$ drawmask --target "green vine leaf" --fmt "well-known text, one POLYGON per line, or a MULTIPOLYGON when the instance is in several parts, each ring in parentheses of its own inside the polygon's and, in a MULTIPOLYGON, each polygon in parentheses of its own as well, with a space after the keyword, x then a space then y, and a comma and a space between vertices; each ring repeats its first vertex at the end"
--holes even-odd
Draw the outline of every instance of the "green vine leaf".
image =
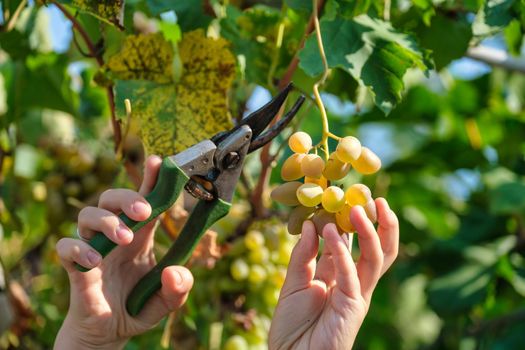
MULTIPOLYGON (((377 19, 373 19, 366 15, 361 15, 352 19, 345 19, 337 16, 334 20, 325 19, 321 20, 321 30, 329 67, 333 68, 338 67, 348 71, 361 85, 368 86, 373 93, 375 104, 387 115, 401 99, 401 94, 404 87, 403 78, 408 68, 415 67, 427 72, 431 65, 427 52, 420 49, 412 38, 408 35, 396 32, 389 23, 377 19)), ((321 74, 323 70, 322 62, 314 32, 307 40, 304 47, 299 54, 300 66, 308 75, 315 76, 321 74)))

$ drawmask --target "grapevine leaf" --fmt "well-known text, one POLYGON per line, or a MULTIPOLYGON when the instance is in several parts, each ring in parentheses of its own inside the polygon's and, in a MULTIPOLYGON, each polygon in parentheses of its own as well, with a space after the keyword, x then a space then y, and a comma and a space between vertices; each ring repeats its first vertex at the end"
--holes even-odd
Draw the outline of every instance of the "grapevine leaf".
POLYGON ((347 0, 328 0, 325 7, 325 18, 333 20, 339 15, 345 18, 352 18, 359 15, 367 12, 371 4, 371 0, 363 0, 359 1, 347 0))
POLYGON ((502 30, 512 19, 511 9, 514 2, 514 0, 488 0, 483 7, 479 11, 476 16, 473 26, 473 32, 476 37, 485 37, 493 35, 502 30))
POLYGON ((228 112, 227 93, 233 81, 235 70, 235 59, 229 50, 227 40, 206 38, 202 30, 185 33, 178 48, 183 69, 183 74, 177 83, 170 82, 162 84, 157 81, 133 80, 116 80, 116 102, 117 112, 120 117, 125 116, 123 99, 131 99, 133 117, 131 129, 137 130, 148 154, 170 155, 179 152, 192 145, 232 126, 231 118, 228 112))
POLYGON ((111 57, 105 67, 110 72, 110 76, 115 79, 130 80, 148 80, 163 84, 168 83, 172 81, 172 64, 174 56, 173 48, 171 43, 164 39, 163 35, 159 33, 149 34, 130 35, 125 38, 123 45, 119 52, 111 57))
MULTIPOLYGON (((321 23, 321 30, 328 64, 330 68, 339 67, 346 70, 362 85, 369 87, 373 93, 376 105, 387 115, 401 99, 401 93, 404 87, 403 78, 408 68, 415 67, 427 71, 430 66, 426 52, 421 51, 410 36, 396 32, 389 23, 374 19, 363 14, 350 20, 338 17, 333 20, 323 19, 321 23)), ((310 35, 299 55, 301 68, 308 74, 312 76, 320 74, 323 68, 315 35, 310 35)))
POLYGON ((525 184, 518 182, 508 182, 510 183, 505 183, 499 186, 492 191, 490 207, 492 212, 495 214, 518 214, 525 211, 525 184))
POLYGON ((417 31, 418 37, 422 46, 428 49, 432 50, 436 69, 439 70, 443 68, 453 60, 462 57, 468 48, 472 35, 472 30, 470 24, 465 20, 458 19, 454 20, 442 15, 437 15, 432 18, 430 26, 420 25, 417 31), (449 40, 452 36, 455 40, 449 40), (447 35, 442 34, 446 31, 447 35))
POLYGON ((99 19, 122 29, 123 28, 124 6, 124 0, 62 0, 61 2, 72 6, 83 12, 87 13, 99 19))
POLYGON ((523 41, 523 34, 520 23, 517 19, 513 19, 509 24, 504 31, 504 35, 506 43, 510 53, 516 56, 519 56, 523 41))

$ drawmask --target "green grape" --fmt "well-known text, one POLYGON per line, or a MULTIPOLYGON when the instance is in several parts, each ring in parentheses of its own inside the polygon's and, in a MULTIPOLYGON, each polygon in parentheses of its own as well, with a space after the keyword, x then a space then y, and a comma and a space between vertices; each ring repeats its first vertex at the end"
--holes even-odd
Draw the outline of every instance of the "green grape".
POLYGON ((288 224, 287 228, 289 233, 293 235, 300 234, 302 230, 302 226, 304 221, 309 219, 313 214, 316 208, 312 207, 298 206, 292 210, 289 215, 288 220, 288 224))
POLYGON ((362 147, 360 156, 355 160, 352 161, 352 165, 356 171, 362 174, 367 175, 375 173, 381 168, 381 161, 379 157, 372 151, 366 147, 362 147))
POLYGON ((270 278, 272 285, 273 283, 275 287, 280 289, 284 283, 284 281, 286 277, 286 273, 287 271, 285 267, 278 267, 271 273, 270 278))
POLYGON ((290 242, 285 242, 279 246, 278 253, 278 257, 276 263, 282 265, 286 265, 290 262, 289 261, 292 251, 294 247, 294 243, 290 242))
POLYGON ((283 180, 287 181, 291 181, 296 180, 304 176, 301 166, 302 161, 306 155, 304 154, 295 153, 288 158, 283 164, 281 170, 281 176, 283 180))
POLYGON ((327 179, 332 181, 339 180, 346 176, 351 168, 351 164, 343 162, 337 157, 336 152, 332 152, 327 162, 323 171, 323 176, 327 179))
POLYGON ((320 186, 324 189, 326 189, 328 184, 328 183, 327 179, 323 176, 316 178, 305 176, 304 181, 304 183, 311 183, 316 184, 320 186))
POLYGON ((297 189, 303 184, 298 181, 293 181, 291 182, 287 182, 280 185, 275 188, 271 193, 271 198, 275 201, 285 205, 292 206, 300 205, 296 194, 297 189))
POLYGON ((301 169, 304 175, 313 178, 321 178, 322 174, 325 164, 323 159, 319 155, 313 154, 307 154, 302 160, 301 165, 301 169))
POLYGON ((32 186, 32 192, 33 198, 37 201, 41 202, 46 200, 47 196, 47 188, 45 183, 43 182, 34 182, 32 186))
POLYGON ((227 339, 227 340, 224 345, 223 350, 247 350, 249 349, 249 345, 246 339, 243 337, 239 335, 234 335, 227 339))
POLYGON ((296 190, 297 197, 300 203, 304 206, 308 207, 312 207, 316 206, 321 203, 323 191, 322 187, 316 184, 303 184, 296 190))
POLYGON ((255 250, 259 249, 264 246, 265 241, 264 236, 260 231, 255 230, 251 230, 245 235, 244 239, 244 243, 247 248, 251 250, 255 250))
POLYGON ((364 206, 372 197, 370 189, 366 185, 362 184, 354 184, 347 189, 345 195, 347 203, 351 206, 359 205, 364 206))
POLYGON ((345 204, 343 208, 335 214, 336 222, 338 226, 342 231, 350 233, 351 232, 355 232, 355 228, 351 222, 350 217, 352 206, 348 204, 345 204))
POLYGON ((269 261, 270 254, 269 250, 266 247, 262 246, 257 249, 251 250, 248 256, 249 261, 252 263, 263 264, 269 261))
MULTIPOLYGON (((336 220, 335 215, 334 213, 331 213, 323 209, 319 209, 321 210, 316 211, 313 217, 312 216, 312 220, 315 226, 317 234, 322 237, 324 227, 328 224, 331 223, 336 224, 336 220)), ((343 232, 338 229, 339 232, 341 233, 343 232)))
POLYGON ((356 138, 352 136, 348 136, 341 139, 338 144, 336 150, 337 158, 343 162, 350 163, 355 160, 358 159, 361 153, 361 145, 360 141, 356 138))
POLYGON ((230 272, 232 276, 235 280, 240 281, 244 280, 248 277, 250 269, 247 263, 242 259, 238 258, 239 259, 234 260, 230 266, 230 272))
POLYGON ((331 213, 335 213, 341 210, 345 204, 345 195, 344 191, 340 188, 336 186, 331 186, 324 190, 322 197, 322 205, 325 210, 331 213))
POLYGON ((248 279, 251 283, 255 284, 259 284, 265 280, 267 276, 266 270, 260 265, 255 264, 250 267, 248 278, 248 279))
POLYGON ((308 153, 312 146, 312 139, 307 133, 299 131, 301 132, 296 132, 290 136, 288 143, 291 150, 295 152, 296 153, 308 153))
POLYGON ((266 286, 263 290, 263 298, 266 304, 273 307, 276 306, 279 299, 279 290, 272 286, 266 286))

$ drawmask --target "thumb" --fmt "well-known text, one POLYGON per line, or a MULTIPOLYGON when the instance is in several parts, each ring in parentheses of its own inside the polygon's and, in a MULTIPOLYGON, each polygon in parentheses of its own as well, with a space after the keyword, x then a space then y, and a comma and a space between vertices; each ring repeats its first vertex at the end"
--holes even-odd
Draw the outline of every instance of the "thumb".
POLYGON ((304 221, 302 229, 302 234, 301 238, 293 249, 290 260, 285 281, 281 293, 281 297, 284 297, 299 290, 303 289, 309 286, 315 274, 316 262, 318 251, 319 242, 315 227, 311 221, 304 221))
POLYGON ((182 266, 167 266, 162 272, 161 279, 162 287, 148 302, 137 318, 152 326, 158 323, 169 313, 178 309, 184 304, 193 285, 193 277, 190 271, 186 268, 182 266))

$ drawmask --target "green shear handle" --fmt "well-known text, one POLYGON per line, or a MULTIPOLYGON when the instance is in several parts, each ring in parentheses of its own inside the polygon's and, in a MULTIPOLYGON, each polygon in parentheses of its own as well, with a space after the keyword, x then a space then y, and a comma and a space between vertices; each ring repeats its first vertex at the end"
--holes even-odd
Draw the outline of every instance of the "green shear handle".
MULTIPOLYGON (((134 316, 138 314, 147 301, 161 286, 161 274, 163 269, 170 265, 182 265, 186 263, 199 240, 209 227, 229 212, 231 204, 220 199, 213 199, 211 202, 200 201, 193 211, 175 243, 168 252, 153 269, 142 278, 134 288, 127 300, 127 308, 129 313, 134 316)), ((119 218, 135 233, 146 224, 171 207, 178 198, 189 178, 169 156, 162 161, 157 182, 152 192, 144 197, 150 203, 152 210, 150 217, 143 221, 139 222, 132 220, 124 214, 120 214, 119 218)), ((104 257, 115 248, 116 244, 107 238, 104 234, 99 232, 89 241, 90 245, 104 257)), ((90 270, 80 265, 76 264, 77 269, 84 272, 90 270)))

